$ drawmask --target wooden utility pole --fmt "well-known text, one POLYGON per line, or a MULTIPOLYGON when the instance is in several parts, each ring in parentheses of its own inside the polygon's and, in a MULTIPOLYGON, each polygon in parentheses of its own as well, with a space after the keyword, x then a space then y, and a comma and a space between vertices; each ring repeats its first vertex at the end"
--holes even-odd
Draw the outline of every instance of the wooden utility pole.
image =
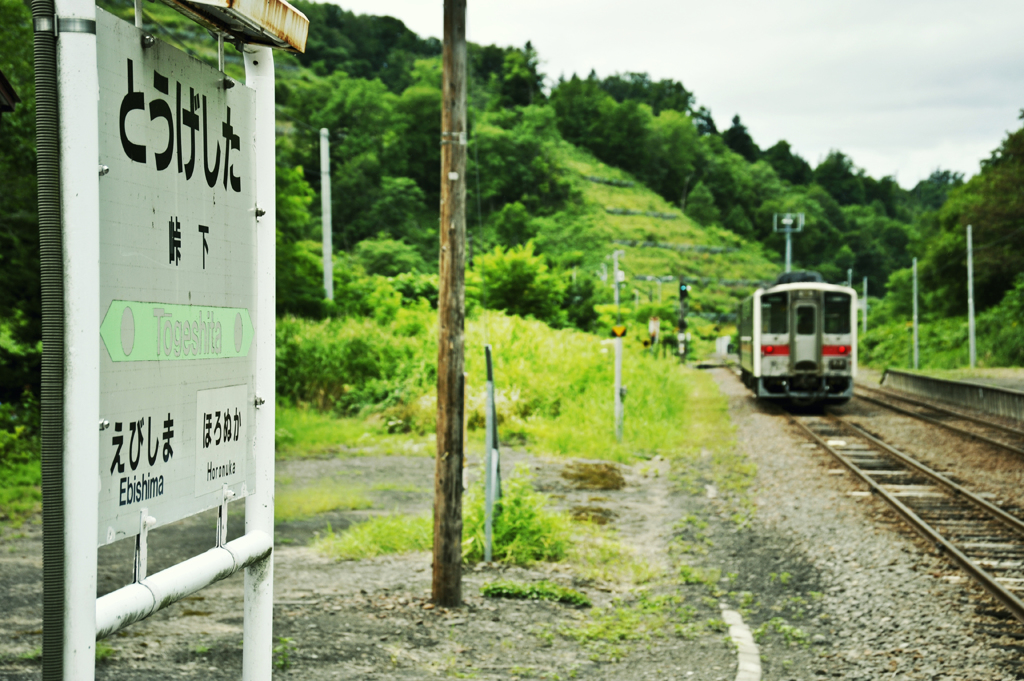
POLYGON ((466 91, 466 0, 444 0, 444 13, 441 158, 439 325, 437 447, 435 482, 432 597, 438 605, 453 607, 461 604, 462 502, 464 390, 465 255, 466 227, 465 223, 467 116, 466 91))

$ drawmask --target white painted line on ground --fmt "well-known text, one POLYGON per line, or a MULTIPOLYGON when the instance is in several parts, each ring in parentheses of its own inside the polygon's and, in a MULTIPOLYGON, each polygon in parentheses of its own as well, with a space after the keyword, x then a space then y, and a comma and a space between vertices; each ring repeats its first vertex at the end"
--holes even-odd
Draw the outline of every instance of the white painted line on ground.
POLYGON ((738 658, 738 668, 736 681, 761 681, 761 668, 759 650, 753 639, 750 629, 743 621, 742 616, 736 611, 728 609, 723 604, 722 609, 723 620, 729 627, 729 636, 737 648, 738 658))

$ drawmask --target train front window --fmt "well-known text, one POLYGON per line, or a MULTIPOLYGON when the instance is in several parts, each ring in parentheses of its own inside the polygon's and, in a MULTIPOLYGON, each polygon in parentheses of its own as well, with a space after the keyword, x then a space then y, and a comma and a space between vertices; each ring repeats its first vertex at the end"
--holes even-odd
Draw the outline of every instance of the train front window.
POLYGON ((761 298, 762 316, 762 325, 761 332, 769 334, 788 334, 788 295, 784 293, 775 294, 765 295, 761 298))
POLYGON ((812 335, 816 333, 815 324, 815 307, 811 306, 800 306, 796 308, 796 330, 798 335, 812 335))
POLYGON ((826 293, 824 299, 824 334, 849 334, 851 330, 850 322, 851 298, 847 293, 826 293))

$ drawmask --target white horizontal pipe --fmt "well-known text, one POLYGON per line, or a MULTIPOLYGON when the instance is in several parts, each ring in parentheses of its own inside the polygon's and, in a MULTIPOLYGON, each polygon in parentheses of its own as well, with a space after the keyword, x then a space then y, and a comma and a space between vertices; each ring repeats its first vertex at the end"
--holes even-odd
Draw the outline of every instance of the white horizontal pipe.
POLYGON ((185 561, 151 576, 139 584, 133 584, 96 599, 96 639, 102 639, 224 578, 269 556, 272 550, 272 537, 261 531, 253 531, 233 541, 185 561))

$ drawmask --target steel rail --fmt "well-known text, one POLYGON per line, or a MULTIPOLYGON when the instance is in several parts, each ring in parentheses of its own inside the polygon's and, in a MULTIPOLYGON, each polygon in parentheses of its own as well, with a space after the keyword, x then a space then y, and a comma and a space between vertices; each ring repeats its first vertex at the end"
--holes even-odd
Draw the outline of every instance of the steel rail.
POLYGON ((865 386, 859 386, 858 389, 876 393, 918 406, 949 415, 965 420, 977 423, 980 425, 1002 431, 1018 437, 1024 438, 1024 431, 980 418, 938 406, 922 401, 896 394, 892 392, 875 388, 869 388, 865 386))
POLYGON ((848 458, 836 450, 805 424, 789 416, 791 422, 797 425, 822 447, 849 469, 859 478, 868 485, 872 492, 879 495, 895 510, 925 539, 935 545, 938 550, 945 553, 994 597, 1006 606, 1016 619, 1024 624, 1024 602, 1006 589, 991 575, 974 562, 909 508, 868 475, 848 458))
POLYGON ((966 437, 976 439, 1001 448, 1024 457, 1024 449, 1007 444, 981 434, 972 432, 943 422, 933 418, 891 404, 866 395, 855 393, 855 396, 883 407, 952 431, 966 437))
POLYGON ((900 451, 871 434, 858 425, 839 417, 832 415, 834 419, 844 426, 853 430, 857 435, 866 439, 894 456, 903 463, 948 489, 955 494, 974 504, 981 509, 995 517, 1010 528, 1024 535, 1024 521, 1011 514, 994 504, 980 497, 946 477, 906 454, 900 451))

